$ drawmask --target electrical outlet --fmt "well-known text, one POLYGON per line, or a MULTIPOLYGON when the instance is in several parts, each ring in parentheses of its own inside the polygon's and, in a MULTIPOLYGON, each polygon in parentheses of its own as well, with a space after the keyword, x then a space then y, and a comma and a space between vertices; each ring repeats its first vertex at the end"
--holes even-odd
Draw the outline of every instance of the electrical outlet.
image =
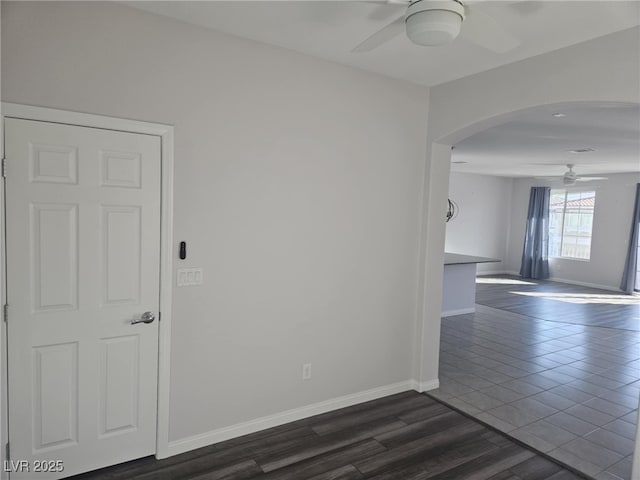
POLYGON ((309 363, 307 364, 303 364, 302 369, 302 380, 307 380, 311 379, 311 366, 313 366, 309 363))

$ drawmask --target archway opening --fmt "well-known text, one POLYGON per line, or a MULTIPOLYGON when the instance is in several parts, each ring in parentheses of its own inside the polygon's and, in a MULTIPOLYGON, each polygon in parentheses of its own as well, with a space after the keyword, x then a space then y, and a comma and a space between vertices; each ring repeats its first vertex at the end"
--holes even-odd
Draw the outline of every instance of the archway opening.
MULTIPOLYGON (((452 166, 448 188, 433 184, 431 194, 446 192, 458 205, 458 216, 447 225, 443 251, 500 260, 483 264, 478 283, 473 311, 455 311, 441 321, 438 398, 564 463, 583 446, 606 450, 609 459, 593 461, 582 471, 592 475, 604 472, 630 479, 640 377, 637 345, 640 340, 640 301, 616 291, 624 267, 636 185, 640 180, 639 153, 640 109, 637 104, 594 102, 572 102, 534 107, 480 121, 438 139, 431 153, 432 170, 437 161, 452 166), (552 282, 518 278, 530 187, 545 186, 555 193, 556 231, 547 232, 555 241, 550 262, 552 282), (570 186, 564 179, 568 164, 574 164, 580 179, 570 186), (579 243, 589 229, 587 255, 579 243)), ((451 285, 461 285, 462 281, 447 282, 445 265, 443 308, 451 285)))

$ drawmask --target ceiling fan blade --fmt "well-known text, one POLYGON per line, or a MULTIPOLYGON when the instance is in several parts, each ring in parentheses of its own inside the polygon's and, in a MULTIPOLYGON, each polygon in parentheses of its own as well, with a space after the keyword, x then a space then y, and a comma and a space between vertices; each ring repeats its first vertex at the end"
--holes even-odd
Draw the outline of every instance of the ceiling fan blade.
POLYGON ((516 48, 520 45, 520 41, 513 35, 507 31, 494 19, 490 16, 478 10, 474 5, 466 10, 466 16, 461 29, 461 36, 484 48, 497 53, 505 53, 516 48))
POLYGON ((368 19, 380 22, 386 20, 398 12, 398 7, 401 7, 406 10, 406 9, 411 2, 411 0, 358 0, 362 3, 377 5, 377 6, 367 17, 368 19))
POLYGON ((356 53, 368 52, 389 41, 404 31, 404 16, 402 16, 376 32, 354 48, 351 52, 356 53))
POLYGON ((536 13, 543 8, 543 4, 541 2, 533 0, 522 0, 524 1, 507 2, 508 7, 519 14, 524 16, 531 15, 536 13))
POLYGON ((360 2, 365 3, 377 4, 398 5, 407 6, 413 1, 411 0, 359 0, 360 2))
POLYGON ((368 19, 381 22, 386 20, 398 13, 399 7, 406 9, 406 3, 389 2, 385 2, 378 5, 367 17, 368 19))
POLYGON ((606 180, 609 178, 607 177, 579 177, 575 179, 576 181, 585 182, 589 181, 606 180))

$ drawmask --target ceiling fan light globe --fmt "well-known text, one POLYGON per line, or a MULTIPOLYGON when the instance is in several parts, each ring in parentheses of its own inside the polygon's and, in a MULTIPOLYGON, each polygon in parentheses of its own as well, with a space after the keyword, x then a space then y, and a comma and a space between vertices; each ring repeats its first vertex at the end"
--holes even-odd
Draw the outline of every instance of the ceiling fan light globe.
POLYGON ((428 10, 418 12, 411 15, 406 18, 406 32, 407 36, 413 43, 424 46, 438 46, 447 44, 453 41, 460 33, 462 21, 462 17, 455 12, 444 10, 428 10))

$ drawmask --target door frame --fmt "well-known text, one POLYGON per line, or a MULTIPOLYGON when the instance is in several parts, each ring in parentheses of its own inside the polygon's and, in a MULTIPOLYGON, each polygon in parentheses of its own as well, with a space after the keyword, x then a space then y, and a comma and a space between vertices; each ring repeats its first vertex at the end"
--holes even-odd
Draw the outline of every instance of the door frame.
MULTIPOLYGON (((0 108, 2 119, 1 152, 4 159, 4 126, 6 118, 10 118, 57 123, 156 136, 161 140, 161 215, 159 309, 158 370, 156 440, 156 459, 169 457, 170 348, 172 311, 173 275, 173 192, 174 166, 174 127, 170 125, 146 122, 78 112, 2 102, 0 108)), ((6 363, 7 341, 7 324, 3 322, 3 326, 0 330, 2 353, 0 357, 0 369, 2 373, 2 394, 0 400, 1 419, 0 438, 0 461, 5 460, 8 430, 7 385, 8 365, 2 365, 6 363)), ((6 278, 5 219, 5 202, 4 182, 0 182, 0 291, 1 305, 6 304, 6 289, 4 283, 6 278)), ((6 478, 3 471, 0 478, 6 478)))

